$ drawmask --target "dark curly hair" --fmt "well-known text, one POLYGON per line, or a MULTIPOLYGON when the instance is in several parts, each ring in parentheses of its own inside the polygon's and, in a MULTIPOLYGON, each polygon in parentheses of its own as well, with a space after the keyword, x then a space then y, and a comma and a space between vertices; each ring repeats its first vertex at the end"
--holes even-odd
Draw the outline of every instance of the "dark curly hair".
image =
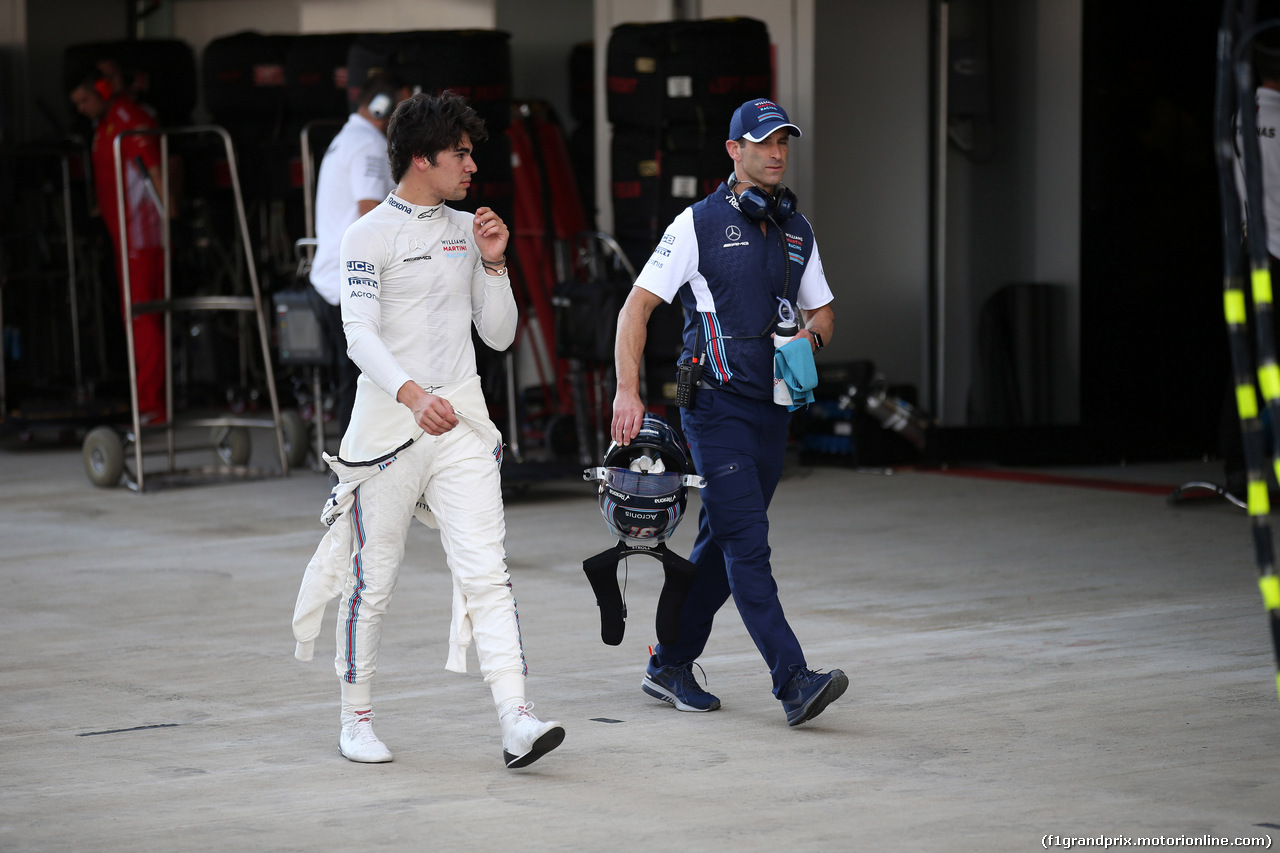
POLYGON ((398 184, 408 170, 414 157, 425 157, 434 167, 438 153, 455 148, 466 133, 473 143, 487 139, 488 135, 483 121, 462 96, 447 90, 438 95, 418 93, 401 102, 392 114, 387 128, 388 150, 393 180, 398 184))

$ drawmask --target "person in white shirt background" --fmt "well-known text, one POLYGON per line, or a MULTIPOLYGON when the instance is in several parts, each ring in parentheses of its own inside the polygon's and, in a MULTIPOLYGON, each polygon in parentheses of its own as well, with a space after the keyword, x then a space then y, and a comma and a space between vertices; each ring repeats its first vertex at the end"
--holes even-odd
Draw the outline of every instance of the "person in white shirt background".
POLYGON ((309 274, 311 286, 310 301, 323 329, 335 372, 336 396, 334 415, 339 437, 346 429, 350 420, 359 370, 347 354, 339 304, 340 283, 339 249, 342 236, 350 225, 378 205, 394 187, 387 152, 386 127, 394 107, 408 93, 393 79, 384 75, 371 75, 362 86, 354 110, 328 147, 320 163, 315 198, 316 248, 309 274))

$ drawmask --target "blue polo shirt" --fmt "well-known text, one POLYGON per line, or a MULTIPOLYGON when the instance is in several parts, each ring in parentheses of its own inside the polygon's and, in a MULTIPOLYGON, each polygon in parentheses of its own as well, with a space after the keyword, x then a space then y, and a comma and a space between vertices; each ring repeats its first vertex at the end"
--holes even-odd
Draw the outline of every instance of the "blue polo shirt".
POLYGON ((712 194, 687 208, 674 219, 634 283, 670 303, 678 296, 684 309, 682 361, 697 355, 704 364, 703 385, 771 402, 773 391, 773 343, 771 336, 782 296, 796 308, 810 311, 832 302, 833 296, 825 277, 812 228, 805 216, 797 214, 779 228, 767 220, 763 233, 759 224, 750 222, 737 207, 737 198, 724 182, 712 194))

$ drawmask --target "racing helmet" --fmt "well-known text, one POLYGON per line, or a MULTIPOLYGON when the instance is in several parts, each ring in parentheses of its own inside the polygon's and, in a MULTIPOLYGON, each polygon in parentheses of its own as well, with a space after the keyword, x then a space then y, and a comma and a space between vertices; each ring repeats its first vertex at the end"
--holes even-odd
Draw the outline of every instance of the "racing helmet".
POLYGON ((600 481, 598 492, 600 509, 607 526, 614 535, 632 545, 653 546, 664 542, 675 530, 686 509, 688 486, 705 486, 703 478, 690 474, 690 464, 681 439, 664 418, 646 412, 639 433, 625 446, 613 441, 606 452, 603 467, 585 469, 584 479, 600 481))

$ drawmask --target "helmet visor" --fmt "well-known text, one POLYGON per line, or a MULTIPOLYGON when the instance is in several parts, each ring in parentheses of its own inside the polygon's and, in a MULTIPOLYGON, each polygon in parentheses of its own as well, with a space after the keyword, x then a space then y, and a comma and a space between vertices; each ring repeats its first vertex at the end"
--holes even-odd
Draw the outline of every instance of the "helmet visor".
POLYGON ((621 493, 645 497, 660 497, 676 493, 682 488, 682 478, 680 474, 672 473, 650 474, 633 472, 625 468, 611 467, 606 469, 605 481, 609 487, 621 493))

